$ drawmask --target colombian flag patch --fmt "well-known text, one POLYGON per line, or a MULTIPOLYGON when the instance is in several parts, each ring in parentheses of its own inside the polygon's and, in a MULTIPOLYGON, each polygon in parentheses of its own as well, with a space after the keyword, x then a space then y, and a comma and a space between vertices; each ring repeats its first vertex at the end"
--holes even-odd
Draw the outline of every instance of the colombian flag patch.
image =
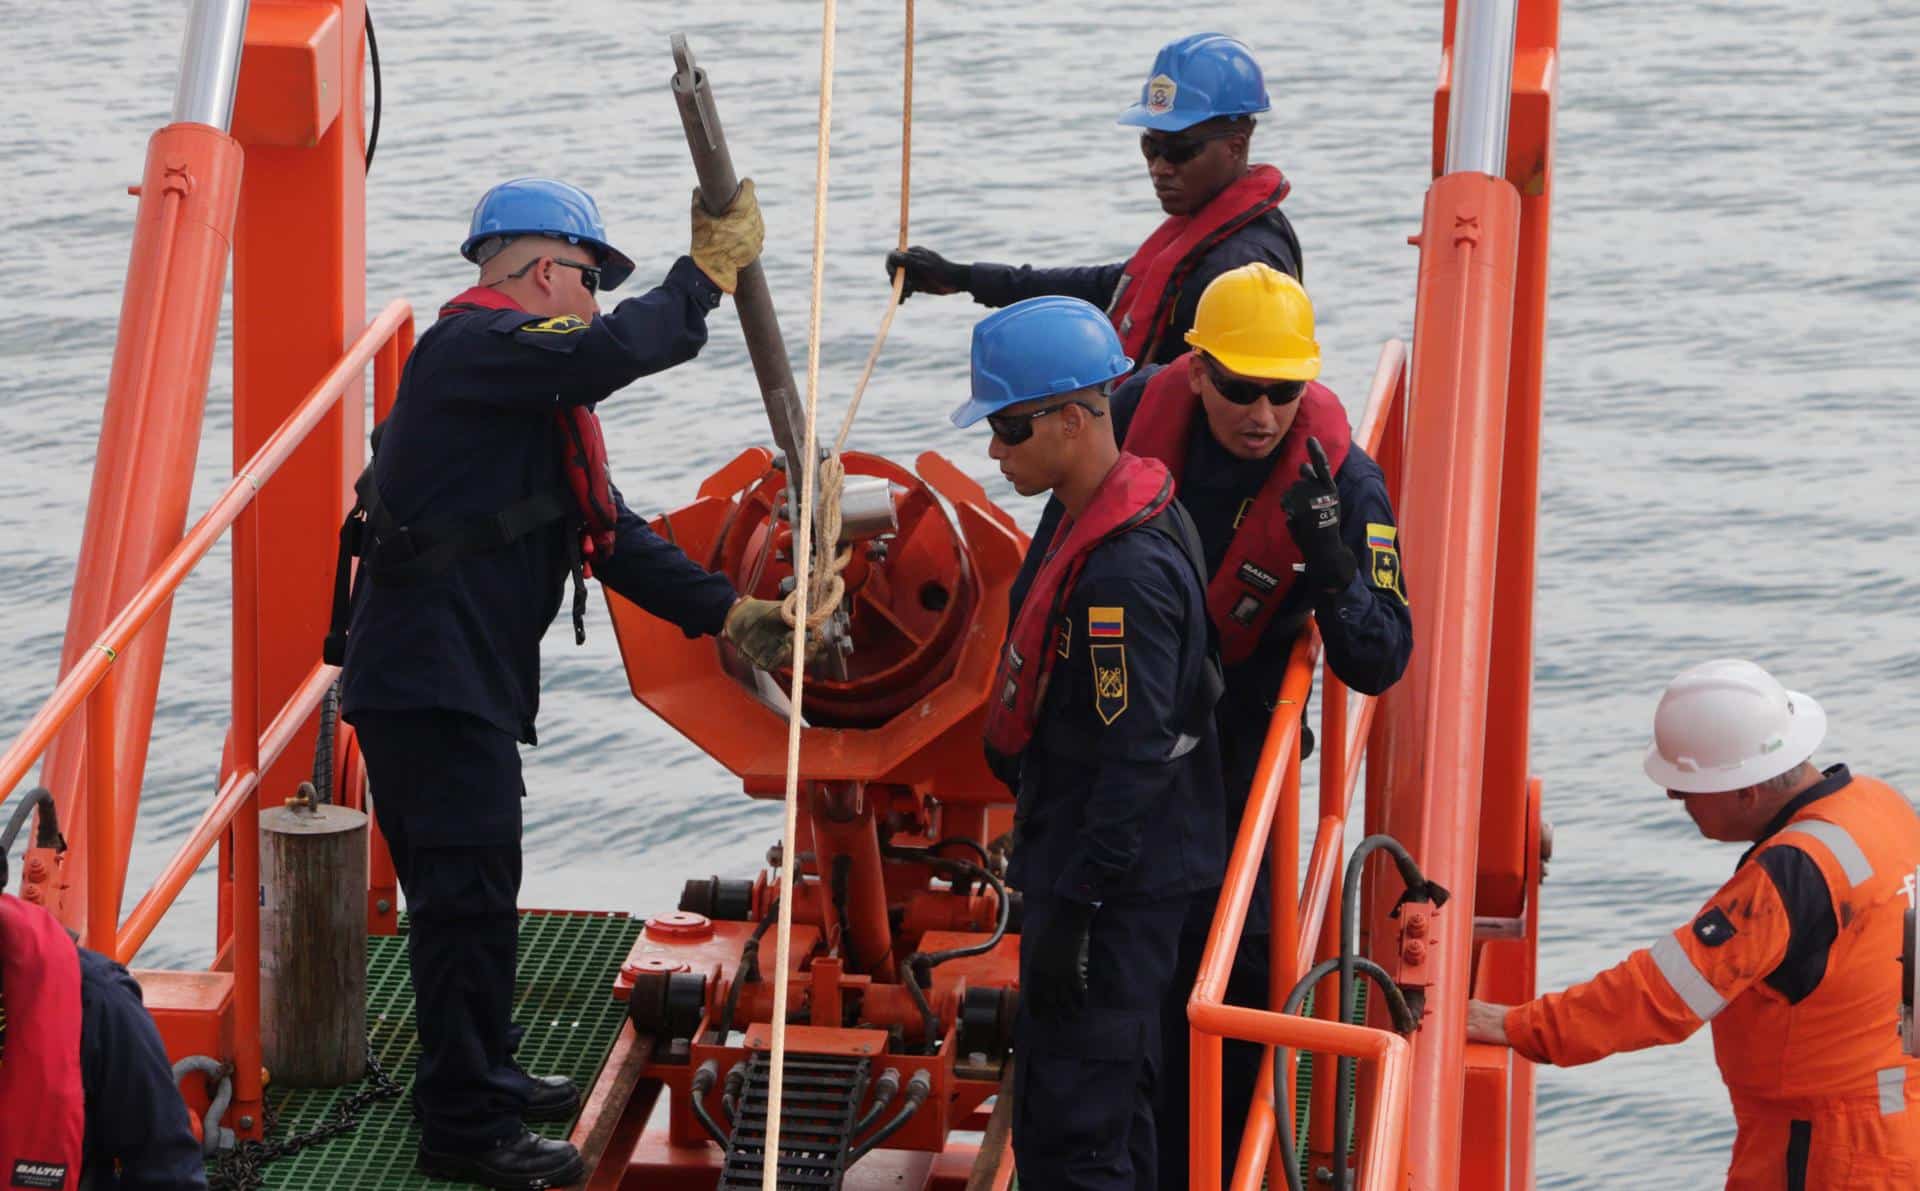
POLYGON ((1088 636, 1095 639, 1104 638, 1114 639, 1124 637, 1124 608, 1093 606, 1088 610, 1088 636))

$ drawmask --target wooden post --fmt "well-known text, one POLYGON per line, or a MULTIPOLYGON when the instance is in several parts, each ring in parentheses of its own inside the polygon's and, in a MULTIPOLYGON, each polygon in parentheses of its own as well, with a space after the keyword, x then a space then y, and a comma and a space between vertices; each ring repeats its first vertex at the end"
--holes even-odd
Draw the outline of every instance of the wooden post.
POLYGON ((359 1081, 365 1070, 367 815, 338 805, 306 806, 293 802, 260 814, 262 1060, 277 1085, 297 1087, 333 1087, 359 1081))

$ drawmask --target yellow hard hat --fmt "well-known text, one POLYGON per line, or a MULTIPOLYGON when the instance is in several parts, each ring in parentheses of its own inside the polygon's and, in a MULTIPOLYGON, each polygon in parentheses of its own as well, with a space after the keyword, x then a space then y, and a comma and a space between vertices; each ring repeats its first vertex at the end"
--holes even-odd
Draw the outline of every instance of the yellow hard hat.
POLYGON ((1313 380, 1320 374, 1320 354, 1314 331, 1314 313, 1310 297, 1296 279, 1264 263, 1255 262, 1229 270, 1212 280, 1200 297, 1193 327, 1185 336, 1186 343, 1201 350, 1231 372, 1245 377, 1274 380, 1313 380))

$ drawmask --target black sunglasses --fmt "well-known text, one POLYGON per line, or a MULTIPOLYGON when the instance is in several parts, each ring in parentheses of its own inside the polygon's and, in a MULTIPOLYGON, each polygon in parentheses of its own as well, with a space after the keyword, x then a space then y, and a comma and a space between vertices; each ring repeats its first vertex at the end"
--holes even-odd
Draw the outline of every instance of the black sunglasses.
POLYGON ((994 436, 1009 446, 1021 444, 1034 435, 1033 422, 1070 405, 1077 405, 1096 417, 1105 416, 1103 412, 1087 402, 1080 400, 1071 400, 1058 405, 1022 414, 997 413, 988 415, 986 420, 994 436))
POLYGON ((1242 379, 1229 379, 1214 359, 1202 354, 1201 358, 1206 367, 1213 386, 1223 399, 1235 405, 1248 406, 1264 397, 1275 407, 1286 406, 1299 399, 1303 393, 1306 382, 1298 380, 1253 381, 1242 379))
POLYGON ((1150 162, 1157 157, 1165 160, 1168 164, 1176 166, 1185 164, 1199 155, 1210 142, 1227 138, 1242 130, 1230 128, 1206 134, 1197 135, 1184 133, 1173 136, 1159 136, 1150 132, 1141 134, 1140 147, 1144 158, 1150 162))
POLYGON ((602 273, 602 267, 595 265, 589 265, 573 261, 554 258, 554 264, 580 270, 584 287, 590 294, 598 292, 600 285, 602 273))

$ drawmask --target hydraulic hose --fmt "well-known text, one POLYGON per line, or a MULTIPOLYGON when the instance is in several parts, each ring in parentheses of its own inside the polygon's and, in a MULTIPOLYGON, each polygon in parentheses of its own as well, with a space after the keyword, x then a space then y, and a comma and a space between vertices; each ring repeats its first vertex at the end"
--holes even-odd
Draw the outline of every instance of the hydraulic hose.
MULTIPOLYGON (((994 930, 981 942, 934 952, 916 952, 902 960, 898 969, 901 980, 922 1016, 925 1037, 923 1053, 931 1053, 938 1041, 939 1023, 923 988, 922 979, 930 986, 932 968, 951 960, 988 953, 1004 938, 1010 919, 1011 899, 1004 882, 986 868, 971 862, 932 855, 932 849, 882 846, 882 855, 888 858, 925 864, 955 883, 961 878, 977 879, 991 886, 996 894, 998 909, 994 930)), ((944 839, 936 847, 957 842, 944 839)))
MULTIPOLYGON (((1381 989, 1398 1033, 1411 1034, 1419 1023, 1400 989, 1385 970, 1370 959, 1344 954, 1318 963, 1290 992, 1281 1010, 1288 1015, 1297 1014, 1307 994, 1315 985, 1338 969, 1356 970, 1375 982, 1381 989)), ((1273 1108, 1278 1139, 1284 1155, 1289 1191, 1303 1191, 1291 1116, 1285 1110, 1283 1092, 1288 1088, 1286 1060, 1292 1048, 1276 1046, 1274 1055, 1273 1108)), ((1344 1183, 1345 1147, 1337 1147, 1332 1177, 1336 1187, 1344 1183)))
POLYGON ((873 1125, 891 1104, 900 1087, 902 1079, 897 1068, 887 1067, 876 1084, 873 1104, 854 1126, 849 1136, 857 1138, 873 1125))
POLYGON ((44 786, 31 789, 12 810, 4 830, 0 830, 0 891, 8 884, 9 865, 8 860, 12 847, 30 812, 38 807, 40 812, 35 831, 34 846, 64 851, 67 845, 58 828, 57 810, 53 797, 48 789, 44 786))
POLYGON ((747 1065, 743 1062, 737 1062, 729 1070, 725 1079, 722 1106, 730 1124, 736 1121, 739 1115, 741 1098, 747 1082, 747 1065))
MULTIPOLYGON (((1359 957, 1360 886, 1367 859, 1376 851, 1385 850, 1392 856, 1406 889, 1392 913, 1397 917, 1399 906, 1411 902, 1429 902, 1438 907, 1450 897, 1445 889, 1427 880, 1407 849, 1391 835, 1375 834, 1362 839, 1349 859, 1343 881, 1341 944, 1338 960, 1338 1015, 1342 1020, 1352 1004, 1355 965, 1372 963, 1359 957)), ((1355 1068, 1353 1059, 1342 1056, 1337 1061, 1338 1075, 1335 1108, 1333 1188, 1337 1191, 1347 1191, 1345 1161, 1353 1131, 1353 1110, 1350 1106, 1355 1068)), ((1404 1008, 1404 995, 1377 965, 1371 966, 1384 986, 1392 986, 1404 1008)))
POLYGON ((695 1072, 690 1082, 690 1099, 693 1112, 700 1123, 717 1144, 725 1148, 728 1144, 728 1135, 722 1131, 706 1107, 704 1101, 719 1079, 718 1060, 709 1058, 695 1072))
POLYGON ((778 904, 776 900, 759 922, 742 950, 740 963, 736 969, 720 1021, 716 1025, 717 1040, 722 1046, 732 1029, 743 985, 760 979, 757 956, 760 944, 765 934, 777 920, 778 904))
POLYGON ((858 1145, 849 1156, 847 1163, 849 1167, 872 1151, 906 1124, 929 1096, 931 1089, 931 1078, 926 1069, 916 1070, 907 1085, 904 1103, 899 1111, 876 1132, 858 1145))

